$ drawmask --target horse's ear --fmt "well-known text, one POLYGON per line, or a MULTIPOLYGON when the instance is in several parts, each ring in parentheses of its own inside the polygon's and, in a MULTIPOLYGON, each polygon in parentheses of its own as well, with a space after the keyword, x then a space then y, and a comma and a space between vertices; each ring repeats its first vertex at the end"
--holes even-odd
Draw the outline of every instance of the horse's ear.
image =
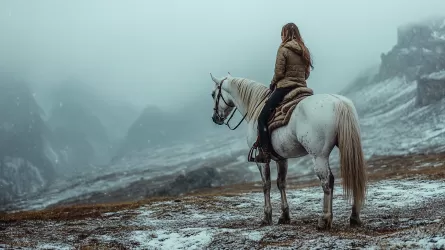
POLYGON ((230 76, 232 76, 229 71, 228 74, 230 76))
POLYGON ((218 78, 217 80, 215 77, 211 74, 213 73, 210 73, 211 79, 216 83, 214 84, 219 84, 218 78))

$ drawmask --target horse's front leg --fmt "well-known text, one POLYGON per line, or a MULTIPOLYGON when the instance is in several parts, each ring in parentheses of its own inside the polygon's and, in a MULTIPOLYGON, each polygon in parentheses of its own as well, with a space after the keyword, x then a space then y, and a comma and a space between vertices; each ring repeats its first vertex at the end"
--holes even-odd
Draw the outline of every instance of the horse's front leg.
POLYGON ((286 181, 288 166, 288 162, 287 160, 277 161, 277 171, 278 175, 277 178, 277 186, 280 192, 281 196, 281 207, 282 213, 279 219, 278 224, 288 224, 290 223, 290 219, 289 208, 286 195, 286 181))
POLYGON ((264 217, 261 224, 262 226, 267 225, 271 225, 272 223, 272 209, 270 199, 271 182, 270 175, 270 165, 269 163, 267 164, 261 164, 258 166, 261 173, 262 180, 263 182, 264 202, 264 217))

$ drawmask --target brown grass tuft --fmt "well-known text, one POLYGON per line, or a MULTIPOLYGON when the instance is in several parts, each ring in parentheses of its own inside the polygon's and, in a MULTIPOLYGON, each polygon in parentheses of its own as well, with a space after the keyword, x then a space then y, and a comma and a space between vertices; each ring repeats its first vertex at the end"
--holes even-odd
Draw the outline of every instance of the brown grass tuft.
POLYGON ((25 211, 13 213, 0 214, 0 222, 11 222, 27 220, 53 220, 57 221, 76 220, 87 218, 102 218, 104 213, 135 209, 147 204, 162 201, 169 200, 172 198, 160 197, 155 197, 150 199, 132 202, 101 204, 76 205, 72 206, 62 206, 43 210, 25 211))

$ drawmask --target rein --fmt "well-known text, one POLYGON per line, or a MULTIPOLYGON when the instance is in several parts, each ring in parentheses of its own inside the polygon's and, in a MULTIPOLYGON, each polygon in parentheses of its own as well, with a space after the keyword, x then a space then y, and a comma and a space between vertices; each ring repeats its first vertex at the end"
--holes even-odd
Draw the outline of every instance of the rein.
MULTIPOLYGON (((228 107, 235 108, 232 112, 227 122, 223 122, 223 124, 227 126, 230 130, 236 130, 246 118, 248 113, 246 111, 246 113, 236 126, 233 128, 231 127, 229 123, 230 121, 233 117, 236 112, 237 108, 236 106, 230 105, 228 104, 222 95, 222 85, 223 83, 227 78, 228 77, 224 78, 218 86, 218 90, 219 90, 215 104, 214 110, 219 119, 224 120, 224 118, 220 116, 218 110, 219 103, 220 97, 223 101, 228 107)), ((269 96, 271 92, 265 96, 262 101, 258 103, 257 107, 255 109, 269 96)))

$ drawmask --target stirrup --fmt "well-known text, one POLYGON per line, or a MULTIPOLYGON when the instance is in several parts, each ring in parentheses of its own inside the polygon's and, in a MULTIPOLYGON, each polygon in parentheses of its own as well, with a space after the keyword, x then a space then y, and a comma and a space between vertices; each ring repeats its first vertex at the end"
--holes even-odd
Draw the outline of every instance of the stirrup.
POLYGON ((270 150, 264 150, 261 146, 260 148, 259 137, 257 137, 257 141, 254 143, 249 152, 248 157, 248 162, 263 163, 270 163, 271 161, 271 152, 268 151, 270 150), (254 157, 254 151, 258 153, 254 157))
POLYGON ((260 152, 255 158, 255 162, 258 163, 270 163, 271 161, 270 153, 261 152, 260 150, 260 152))
POLYGON ((252 157, 251 155, 250 160, 251 162, 260 163, 270 163, 271 161, 271 154, 267 151, 266 151, 261 148, 259 148, 258 153, 255 157, 252 157))

